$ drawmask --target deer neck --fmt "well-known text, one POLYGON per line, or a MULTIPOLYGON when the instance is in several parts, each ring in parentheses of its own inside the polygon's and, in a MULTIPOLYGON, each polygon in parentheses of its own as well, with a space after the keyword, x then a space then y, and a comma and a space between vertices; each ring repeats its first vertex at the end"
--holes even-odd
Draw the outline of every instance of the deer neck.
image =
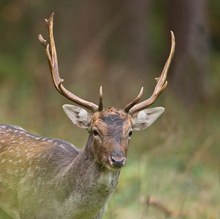
POLYGON ((80 151, 78 155, 73 161, 67 168, 65 174, 63 171, 59 178, 59 187, 62 191, 60 195, 61 201, 65 201, 66 209, 71 209, 79 216, 75 218, 89 218, 89 215, 96 214, 106 205, 118 182, 120 171, 112 171, 104 167, 97 162, 94 155, 91 150, 92 146, 92 136, 89 136, 87 143, 84 148, 80 151), (87 209, 88 214, 87 216, 83 215, 86 213, 81 209, 87 209))
POLYGON ((95 191, 97 189, 98 191, 102 190, 105 191, 109 191, 109 193, 113 192, 117 184, 119 175, 120 174, 120 170, 110 170, 104 167, 97 161, 94 154, 92 150, 93 146, 93 141, 91 133, 88 138, 87 142, 84 148, 79 152, 78 156, 74 159, 70 165, 66 167, 66 170, 61 173, 63 177, 60 178, 65 179, 66 182, 68 182, 68 187, 70 187, 74 190, 76 186, 80 192, 86 191, 85 188, 90 189, 95 191), (80 191, 81 189, 84 191, 80 191))

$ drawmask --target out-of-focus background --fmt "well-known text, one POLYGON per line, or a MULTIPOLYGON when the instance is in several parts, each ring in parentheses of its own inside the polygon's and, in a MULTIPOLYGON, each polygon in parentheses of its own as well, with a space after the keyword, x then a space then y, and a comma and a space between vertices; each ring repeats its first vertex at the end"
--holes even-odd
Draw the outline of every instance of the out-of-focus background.
POLYGON ((55 14, 55 38, 57 46, 60 69, 66 87, 81 97, 97 103, 99 86, 103 85, 105 107, 112 106, 123 107, 138 94, 141 85, 145 88, 144 98, 149 97, 155 85, 154 78, 159 75, 168 56, 170 47, 170 30, 174 31, 176 38, 176 51, 174 60, 168 76, 169 85, 154 106, 164 106, 167 112, 151 127, 147 130, 134 134, 129 151, 128 165, 122 171, 119 184, 109 204, 104 219, 120 218, 155 219, 165 218, 214 219, 220 218, 220 116, 219 112, 220 102, 220 4, 219 0, 188 0, 183 1, 173 0, 162 1, 138 0, 122 0, 114 1, 92 0, 57 1, 49 0, 1 0, 0 5, 0 123, 17 124, 30 131, 41 135, 65 139, 80 147, 86 142, 87 134, 84 130, 80 130, 72 125, 63 112, 61 106, 69 101, 57 93, 53 86, 49 71, 44 49, 38 41, 37 37, 40 32, 47 38, 47 31, 44 21, 54 10, 55 14))

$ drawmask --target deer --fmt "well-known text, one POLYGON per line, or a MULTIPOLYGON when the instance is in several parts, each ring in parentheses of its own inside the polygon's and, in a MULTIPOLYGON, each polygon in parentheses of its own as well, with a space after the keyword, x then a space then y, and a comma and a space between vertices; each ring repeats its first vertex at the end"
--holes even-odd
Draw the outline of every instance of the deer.
POLYGON ((74 125, 88 131, 88 140, 83 148, 79 149, 72 144, 63 140, 48 138, 33 134, 18 126, 12 125, 0 125, 0 213, 14 219, 28 219, 32 218, 39 219, 102 219, 108 202, 117 185, 121 169, 125 166, 127 159, 128 146, 132 136, 133 131, 138 131, 143 130, 151 125, 164 111, 163 107, 147 108, 156 101, 161 93, 167 86, 167 74, 175 49, 175 37, 171 30, 171 47, 170 52, 164 67, 160 75, 156 80, 156 85, 152 94, 150 97, 140 102, 143 92, 143 86, 138 95, 122 109, 111 107, 104 108, 103 103, 103 96, 102 85, 99 90, 99 100, 98 104, 93 103, 79 97, 64 87, 64 81, 60 76, 58 65, 58 61, 54 37, 53 28, 54 13, 52 13, 49 18, 45 20, 49 35, 49 40, 45 40, 41 35, 38 36, 39 40, 46 50, 46 54, 49 65, 53 83, 57 91, 76 105, 65 104, 62 108, 74 125))

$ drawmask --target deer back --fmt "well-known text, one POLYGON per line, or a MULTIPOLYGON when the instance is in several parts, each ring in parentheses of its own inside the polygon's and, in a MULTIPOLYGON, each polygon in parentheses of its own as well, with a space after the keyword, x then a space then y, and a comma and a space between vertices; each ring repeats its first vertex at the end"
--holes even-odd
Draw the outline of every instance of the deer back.
MULTIPOLYGON (((25 196, 29 197, 28 203, 31 203, 31 196, 40 202, 40 196, 44 194, 48 195, 42 203, 51 202, 50 197, 48 190, 48 186, 51 185, 54 193, 62 191, 56 186, 59 184, 58 175, 62 172, 71 164, 75 157, 79 154, 79 150, 71 144, 62 140, 46 138, 31 134, 18 126, 2 125, 0 127, 0 204, 0 208, 13 209, 25 208, 21 203, 25 203, 25 196)), ((31 208, 29 204, 27 208, 31 208)))

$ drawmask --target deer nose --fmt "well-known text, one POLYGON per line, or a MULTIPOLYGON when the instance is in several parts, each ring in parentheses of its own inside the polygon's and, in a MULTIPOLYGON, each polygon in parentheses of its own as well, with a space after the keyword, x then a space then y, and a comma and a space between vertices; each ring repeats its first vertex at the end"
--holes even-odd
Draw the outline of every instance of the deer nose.
POLYGON ((110 157, 110 162, 112 166, 116 168, 120 168, 124 166, 126 162, 126 157, 124 157, 123 153, 112 153, 112 155, 110 157))

